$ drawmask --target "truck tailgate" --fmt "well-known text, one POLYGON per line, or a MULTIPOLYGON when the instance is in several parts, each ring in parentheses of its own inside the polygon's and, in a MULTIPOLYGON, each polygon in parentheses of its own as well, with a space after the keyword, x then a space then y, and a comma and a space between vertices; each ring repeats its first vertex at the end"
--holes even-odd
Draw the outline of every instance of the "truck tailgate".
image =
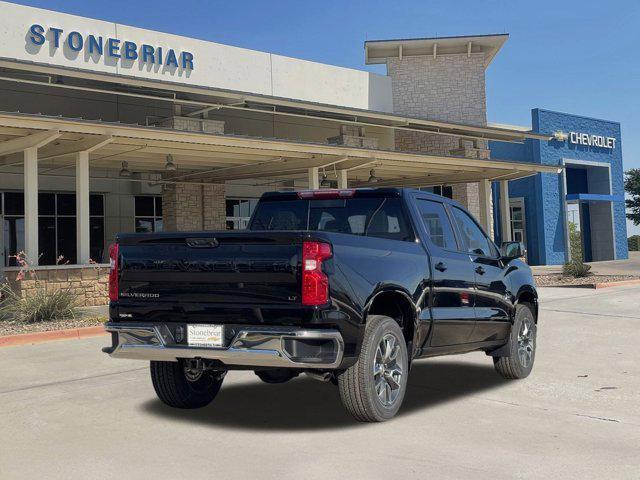
POLYGON ((258 232, 242 231, 238 232, 167 233, 163 234, 123 235, 119 237, 120 262, 119 294, 121 303, 134 302, 139 304, 144 302, 181 304, 188 303, 206 304, 211 303, 249 307, 253 304, 268 305, 294 305, 300 303, 300 281, 299 268, 302 245, 302 232, 258 232))

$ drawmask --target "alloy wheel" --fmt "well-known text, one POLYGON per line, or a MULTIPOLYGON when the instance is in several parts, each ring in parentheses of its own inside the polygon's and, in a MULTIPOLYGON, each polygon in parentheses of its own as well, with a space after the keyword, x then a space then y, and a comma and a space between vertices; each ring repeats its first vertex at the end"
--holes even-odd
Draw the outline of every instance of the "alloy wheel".
POLYGON ((533 357, 535 337, 535 327, 531 318, 524 318, 521 325, 518 335, 518 356, 521 366, 525 368, 528 368, 532 361, 533 357))
POLYGON ((398 397, 400 392, 403 379, 403 354, 399 344, 400 340, 392 333, 387 333, 382 338, 378 344, 374 361, 373 371, 376 393, 381 404, 386 407, 392 406, 398 397))

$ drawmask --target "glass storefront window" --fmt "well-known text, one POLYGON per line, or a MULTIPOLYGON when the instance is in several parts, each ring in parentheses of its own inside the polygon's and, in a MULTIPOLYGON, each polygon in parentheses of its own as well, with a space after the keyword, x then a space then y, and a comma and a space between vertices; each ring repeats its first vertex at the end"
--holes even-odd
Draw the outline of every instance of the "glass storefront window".
POLYGON ((136 233, 146 233, 159 232, 163 230, 162 209, 162 196, 136 196, 134 200, 135 203, 134 208, 135 219, 134 217, 134 227, 136 233))
POLYGON ((423 187, 419 190, 432 193, 451 199, 453 198, 453 192, 451 186, 437 185, 439 186, 427 187, 423 187))
POLYGON ((250 218, 258 202, 258 199, 227 199, 225 203, 226 205, 226 230, 235 230, 244 229, 247 227, 250 218))
MULTIPOLYGON (((43 192, 38 194, 38 207, 39 213, 38 228, 40 257, 38 261, 39 265, 72 264, 77 262, 76 229, 76 204, 75 193, 53 193, 43 192)), ((4 238, 5 260, 6 266, 17 266, 15 255, 19 252, 24 251, 25 246, 24 237, 24 196, 22 192, 0 192, 0 209, 4 217, 4 238)), ((90 194, 90 258, 99 263, 104 262, 104 196, 100 194, 90 194)))

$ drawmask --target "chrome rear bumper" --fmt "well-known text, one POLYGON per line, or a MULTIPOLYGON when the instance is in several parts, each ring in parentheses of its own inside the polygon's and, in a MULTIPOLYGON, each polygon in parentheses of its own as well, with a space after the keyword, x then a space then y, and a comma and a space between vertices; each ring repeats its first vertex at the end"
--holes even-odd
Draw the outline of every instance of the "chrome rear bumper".
POLYGON ((164 324, 154 325, 117 322, 105 324, 106 330, 112 333, 113 345, 102 350, 115 358, 121 358, 163 361, 176 361, 180 358, 190 359, 197 358, 216 360, 228 365, 254 367, 336 369, 341 363, 344 352, 344 344, 341 334, 336 330, 314 330, 291 327, 243 327, 228 343, 228 347, 214 348, 191 347, 183 343, 176 343, 171 329, 164 324))

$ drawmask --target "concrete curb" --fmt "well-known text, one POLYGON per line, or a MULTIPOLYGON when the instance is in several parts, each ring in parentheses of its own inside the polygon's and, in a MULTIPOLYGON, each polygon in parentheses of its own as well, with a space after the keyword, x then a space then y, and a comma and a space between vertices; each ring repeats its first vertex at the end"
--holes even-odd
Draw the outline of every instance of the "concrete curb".
POLYGON ((0 336, 0 348, 3 347, 42 343, 52 341, 68 339, 76 339, 97 336, 106 334, 103 325, 70 329, 48 331, 14 335, 0 336))
POLYGON ((597 289, 610 288, 612 287, 630 285, 636 285, 640 284, 640 279, 636 279, 632 280, 626 280, 611 282, 598 283, 594 283, 575 285, 549 285, 537 288, 574 288, 597 289))
POLYGON ((625 280, 613 282, 598 283, 594 284, 593 288, 597 289, 604 288, 627 285, 633 285, 640 284, 640 279, 635 279, 637 280, 625 280))

